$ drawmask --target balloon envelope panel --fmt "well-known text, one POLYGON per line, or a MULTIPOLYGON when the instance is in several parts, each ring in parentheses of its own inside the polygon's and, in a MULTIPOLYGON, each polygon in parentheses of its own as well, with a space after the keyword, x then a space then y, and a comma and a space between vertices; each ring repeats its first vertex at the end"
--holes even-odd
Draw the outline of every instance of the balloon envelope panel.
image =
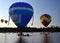
POLYGON ((50 15, 48 14, 43 14, 40 18, 41 23, 46 27, 49 25, 52 19, 50 15))
POLYGON ((9 9, 9 14, 14 23, 18 26, 16 27, 25 27, 28 23, 32 17, 33 15, 33 9, 31 5, 27 3, 22 2, 18 2, 13 4, 12 4, 9 9))

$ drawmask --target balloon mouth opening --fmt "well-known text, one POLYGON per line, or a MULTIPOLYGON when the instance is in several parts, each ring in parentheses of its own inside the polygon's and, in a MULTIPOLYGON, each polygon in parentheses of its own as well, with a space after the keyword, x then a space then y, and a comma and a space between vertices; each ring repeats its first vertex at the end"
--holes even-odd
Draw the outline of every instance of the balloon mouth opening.
POLYGON ((17 28, 21 28, 24 29, 28 27, 26 26, 17 26, 17 28))

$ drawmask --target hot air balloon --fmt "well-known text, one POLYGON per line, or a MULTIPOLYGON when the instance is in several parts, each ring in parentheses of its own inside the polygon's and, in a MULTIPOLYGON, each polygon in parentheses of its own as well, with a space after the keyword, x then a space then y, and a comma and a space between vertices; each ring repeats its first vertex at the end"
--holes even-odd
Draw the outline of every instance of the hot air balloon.
POLYGON ((52 17, 48 14, 43 14, 40 18, 40 22, 46 27, 49 25, 52 20, 52 17))
POLYGON ((8 21, 6 19, 5 21, 6 25, 8 21))
POLYGON ((29 22, 33 15, 33 9, 31 5, 27 3, 23 2, 18 2, 14 3, 10 6, 9 11, 9 20, 11 16, 11 18, 16 25, 18 26, 16 27, 23 27, 27 26, 28 22, 29 22))
POLYGON ((4 21, 4 19, 1 19, 1 23, 5 22, 4 21))

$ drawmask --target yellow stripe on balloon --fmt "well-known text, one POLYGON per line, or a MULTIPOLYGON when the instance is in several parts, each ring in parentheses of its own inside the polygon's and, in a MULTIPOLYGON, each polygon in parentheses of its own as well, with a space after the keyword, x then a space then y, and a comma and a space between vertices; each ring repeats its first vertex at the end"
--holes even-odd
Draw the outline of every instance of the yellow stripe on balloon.
POLYGON ((49 22, 51 21, 51 18, 49 19, 44 16, 42 16, 44 17, 40 19, 40 20, 42 23, 44 19, 46 21, 49 22))

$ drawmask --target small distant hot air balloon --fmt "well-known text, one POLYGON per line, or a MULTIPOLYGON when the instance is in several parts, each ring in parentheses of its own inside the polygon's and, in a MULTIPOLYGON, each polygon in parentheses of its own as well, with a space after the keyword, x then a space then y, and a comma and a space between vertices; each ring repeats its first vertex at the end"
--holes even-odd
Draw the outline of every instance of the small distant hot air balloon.
POLYGON ((1 23, 5 22, 4 21, 4 19, 1 19, 1 23))
POLYGON ((6 25, 8 21, 6 19, 5 21, 6 25))
POLYGON ((10 19, 10 16, 13 21, 17 26, 18 27, 23 27, 27 26, 28 22, 29 22, 33 15, 33 9, 31 5, 27 3, 23 2, 17 2, 13 4, 12 4, 9 9, 9 17, 10 19))
POLYGON ((48 14, 43 14, 40 18, 41 23, 46 27, 49 25, 52 20, 52 17, 48 14))

